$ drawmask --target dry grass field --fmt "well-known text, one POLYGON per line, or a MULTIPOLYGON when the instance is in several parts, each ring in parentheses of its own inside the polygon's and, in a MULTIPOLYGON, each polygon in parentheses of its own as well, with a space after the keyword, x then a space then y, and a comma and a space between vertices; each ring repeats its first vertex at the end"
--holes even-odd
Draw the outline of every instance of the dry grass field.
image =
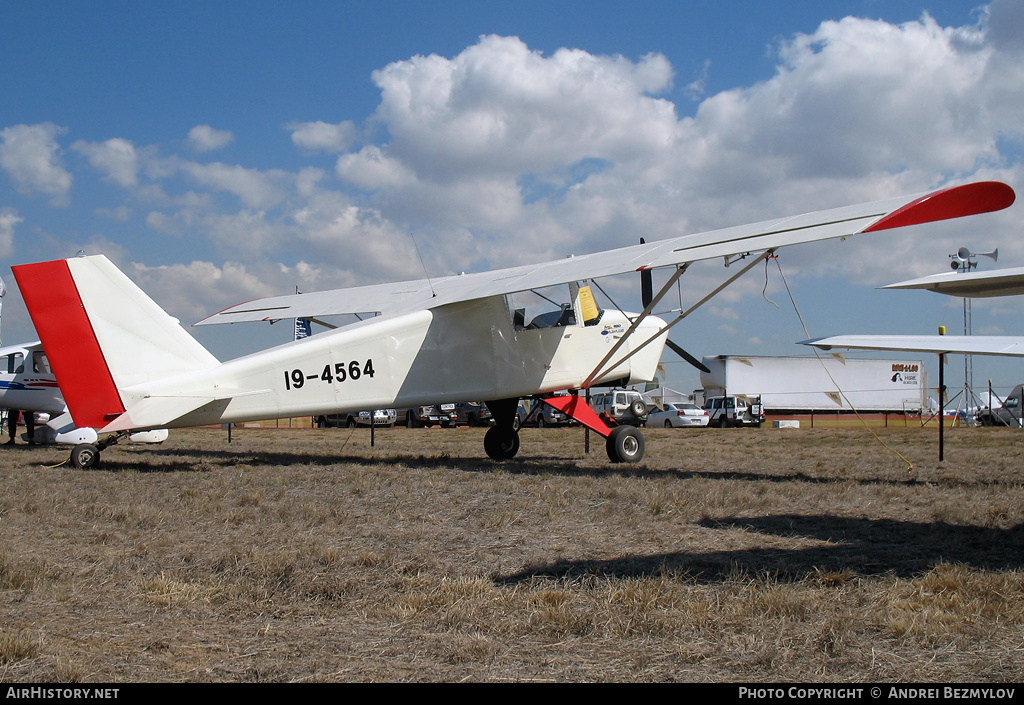
POLYGON ((224 429, 177 430, 161 447, 127 446, 107 449, 102 469, 87 472, 60 466, 67 448, 0 446, 0 680, 8 682, 349 681, 1024 681, 1024 435, 1011 429, 947 430, 946 461, 937 463, 936 429, 879 429, 879 439, 912 462, 912 469, 867 431, 854 429, 648 430, 648 458, 636 466, 609 465, 599 438, 585 456, 582 430, 524 429, 520 458, 497 464, 482 458, 482 430, 404 430, 379 431, 372 449, 367 430, 235 429, 230 444, 224 429))

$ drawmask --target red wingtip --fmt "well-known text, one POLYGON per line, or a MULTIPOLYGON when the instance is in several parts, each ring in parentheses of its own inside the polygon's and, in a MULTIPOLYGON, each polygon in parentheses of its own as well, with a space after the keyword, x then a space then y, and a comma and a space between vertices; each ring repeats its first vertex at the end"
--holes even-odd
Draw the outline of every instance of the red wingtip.
POLYGON ((961 185, 937 191, 922 197, 884 217, 863 232, 871 232, 900 227, 997 211, 1007 208, 1015 201, 1015 193, 1011 187, 1001 182, 988 181, 961 185))

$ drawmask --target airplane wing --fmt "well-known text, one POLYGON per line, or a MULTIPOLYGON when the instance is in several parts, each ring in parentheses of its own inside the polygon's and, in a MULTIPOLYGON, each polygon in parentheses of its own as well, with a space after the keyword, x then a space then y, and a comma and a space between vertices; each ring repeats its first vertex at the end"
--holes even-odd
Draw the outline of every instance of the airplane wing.
POLYGON ((932 353, 1009 356, 1024 356, 1024 336, 959 336, 937 335, 841 335, 804 341, 800 343, 826 350, 836 348, 849 349, 932 353))
POLYGON ((933 275, 880 287, 884 289, 922 289, 953 296, 974 298, 1019 295, 1024 294, 1024 267, 970 273, 950 272, 933 275))
POLYGON ((231 307, 200 321, 196 325, 296 318, 308 318, 362 312, 399 313, 532 289, 714 258, 770 250, 791 245, 858 234, 1000 210, 1014 203, 1014 190, 1000 182, 978 182, 927 193, 799 215, 568 258, 544 263, 442 278, 267 298, 231 307))

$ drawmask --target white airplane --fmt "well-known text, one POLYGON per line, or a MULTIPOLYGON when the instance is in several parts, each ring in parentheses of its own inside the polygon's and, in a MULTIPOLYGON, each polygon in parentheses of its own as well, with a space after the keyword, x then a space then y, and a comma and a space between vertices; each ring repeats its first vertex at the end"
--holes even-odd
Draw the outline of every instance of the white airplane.
MULTIPOLYGON (((34 427, 29 441, 41 443, 59 442, 64 443, 91 443, 96 441, 97 435, 93 428, 76 429, 70 420, 70 414, 63 418, 67 410, 55 377, 52 373, 40 343, 36 342, 0 348, 0 409, 6 409, 8 413, 47 414, 54 423, 34 427)), ((0 308, 7 293, 6 283, 0 277, 0 308)), ((15 442, 12 432, 11 443, 15 442)))
MULTIPOLYGON (((973 355, 1024 356, 1024 336, 944 335, 839 335, 805 341, 801 343, 828 351, 834 348, 850 349, 973 355)), ((1024 294, 1024 268, 1009 268, 982 272, 949 272, 896 283, 880 288, 889 289, 921 289, 963 298, 983 298, 1019 295, 1024 294)))
MULTIPOLYGON (((0 408, 15 413, 19 412, 49 415, 49 419, 42 423, 36 424, 30 442, 42 444, 54 443, 63 444, 91 444, 97 441, 98 435, 95 429, 90 427, 76 427, 68 411, 56 378, 50 368, 48 360, 40 341, 0 348, 0 408)), ((133 443, 160 443, 169 436, 165 428, 130 434, 133 443)))
POLYGON ((655 375, 670 327, 690 313, 685 311, 668 323, 650 313, 693 261, 724 257, 727 266, 743 258, 751 261, 700 302, 698 306, 781 247, 998 210, 1008 207, 1016 197, 1011 187, 999 182, 979 182, 912 196, 784 218, 543 263, 481 273, 270 298, 233 306, 200 322, 213 323, 303 318, 321 321, 325 316, 373 312, 377 316, 223 363, 216 359, 103 255, 15 266, 13 271, 76 424, 110 434, 96 444, 80 444, 72 453, 72 463, 85 468, 97 463, 102 449, 130 430, 181 427, 445 402, 486 399, 496 423, 484 436, 485 451, 493 459, 512 459, 520 448, 514 418, 520 397, 537 396, 603 436, 611 461, 637 462, 644 454, 644 438, 634 426, 608 427, 577 394, 553 396, 553 392, 651 380, 655 375), (583 280, 673 266, 675 272, 639 315, 599 309, 583 280), (527 321, 524 293, 555 286, 567 287, 568 299, 527 321))
POLYGON ((31 442, 48 443, 95 443, 98 437, 93 428, 76 428, 72 422, 55 376, 51 371, 41 344, 37 342, 0 348, 0 407, 14 413, 18 412, 48 414, 51 420, 36 427, 31 442))

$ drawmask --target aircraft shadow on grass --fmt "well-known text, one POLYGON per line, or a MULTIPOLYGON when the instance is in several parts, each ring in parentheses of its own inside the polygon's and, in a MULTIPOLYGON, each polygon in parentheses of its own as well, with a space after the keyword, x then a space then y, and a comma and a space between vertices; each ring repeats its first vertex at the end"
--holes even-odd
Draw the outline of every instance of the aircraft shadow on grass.
MULTIPOLYGON (((778 515, 750 518, 704 519, 695 525, 718 531, 741 531, 770 537, 820 541, 819 545, 793 548, 761 547, 723 551, 630 555, 608 560, 565 560, 532 566, 513 574, 492 576, 497 584, 515 584, 538 578, 572 579, 591 575, 627 579, 675 575, 703 583, 725 582, 741 575, 764 576, 783 582, 797 582, 825 572, 914 577, 941 563, 961 564, 979 570, 1012 570, 1024 568, 1024 524, 1008 528, 956 525, 940 521, 925 523, 887 519, 852 518, 829 515, 778 515)), ((370 468, 383 462, 415 468, 437 467, 438 463, 451 463, 466 472, 499 472, 597 477, 621 476, 663 478, 850 483, 852 478, 813 478, 800 473, 777 475, 743 472, 653 470, 633 466, 630 470, 580 466, 576 462, 549 458, 522 458, 498 465, 478 459, 451 458, 442 452, 434 455, 389 455, 378 459, 364 456, 319 456, 299 451, 203 450, 139 448, 135 459, 130 452, 104 463, 100 472, 202 472, 239 465, 288 467, 298 465, 325 467, 347 465, 370 468), (158 464, 151 461, 153 453, 164 459, 158 464)), ((855 481, 871 484, 925 485, 923 481, 864 478, 855 481)))
POLYGON ((516 584, 536 578, 570 579, 591 576, 631 579, 676 575, 702 583, 716 583, 734 580, 739 576, 765 576, 780 582, 796 582, 825 573, 914 577, 941 563, 961 564, 978 570, 1014 570, 1024 567, 1024 524, 1007 529, 955 525, 944 522, 921 523, 884 519, 865 519, 820 515, 810 516, 780 515, 755 518, 733 518, 700 521, 697 525, 716 530, 742 530, 767 536, 820 540, 828 544, 799 548, 769 547, 699 553, 678 552, 648 555, 633 555, 607 560, 558 561, 550 564, 533 566, 517 573, 493 578, 497 584, 516 584))
MULTIPOLYGON (((872 475, 813 476, 799 471, 785 473, 766 473, 734 470, 651 468, 644 465, 597 466, 564 457, 537 455, 522 455, 513 460, 496 464, 476 456, 465 457, 453 455, 443 450, 424 454, 389 453, 376 457, 360 454, 345 454, 342 442, 339 453, 334 455, 320 455, 304 451, 259 451, 246 449, 204 450, 150 446, 137 446, 103 463, 100 469, 104 471, 165 472, 208 471, 219 466, 262 465, 286 467, 307 465, 321 467, 351 465, 370 468, 385 463, 413 468, 433 468, 445 463, 465 472, 521 474, 525 475, 548 474, 567 477, 620 478, 738 481, 781 483, 796 482, 827 485, 838 484, 876 485, 907 488, 935 486, 980 487, 1004 484, 993 480, 944 480, 938 483, 911 477, 889 478, 872 475)), ((13 446, 8 451, 32 451, 40 446, 13 446)))

